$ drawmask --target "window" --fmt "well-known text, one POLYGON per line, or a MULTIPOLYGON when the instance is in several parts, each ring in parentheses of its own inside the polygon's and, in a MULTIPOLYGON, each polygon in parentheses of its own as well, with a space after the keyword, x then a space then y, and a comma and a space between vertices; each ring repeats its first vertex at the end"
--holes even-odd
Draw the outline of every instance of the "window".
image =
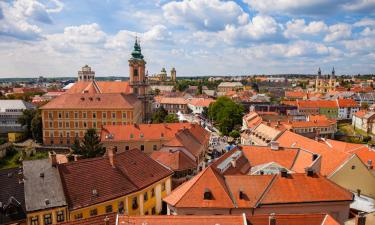
POLYGON ((49 116, 47 116, 51 119, 53 119, 53 113, 48 113, 49 116))
POLYGON ((52 128, 53 126, 53 122, 49 122, 49 127, 52 128))
POLYGON ((83 112, 83 118, 87 118, 87 113, 85 112, 83 112))
POLYGON ((64 212, 62 209, 61 211, 57 211, 56 214, 57 222, 64 222, 65 218, 64 216, 64 212))
POLYGON ((125 202, 121 201, 119 202, 118 203, 118 212, 120 213, 124 213, 124 203, 125 202))
POLYGON ((124 111, 122 114, 122 118, 126 118, 126 113, 124 111))
POLYGON ((113 209, 112 210, 112 205, 110 205, 106 206, 105 210, 106 208, 106 213, 111 213, 113 209))
POLYGON ((36 217, 31 217, 30 221, 31 225, 38 225, 39 223, 38 216, 34 216, 36 217))
POLYGON ((154 151, 157 150, 157 145, 153 145, 153 149, 154 151))
POLYGON ((93 112, 92 117, 95 118, 96 118, 96 112, 93 112))
POLYGON ((52 215, 50 214, 46 214, 42 217, 44 217, 44 225, 48 225, 52 224, 52 215))
POLYGON ((69 112, 66 112, 65 114, 65 118, 69 118, 69 112))
POLYGON ((96 216, 97 214, 97 209, 94 209, 90 210, 90 216, 96 216))
POLYGON ((151 214, 154 215, 156 214, 156 210, 154 206, 152 209, 152 210, 151 214))
POLYGON ((134 68, 133 73, 134 76, 138 76, 138 69, 134 68))
POLYGON ((62 113, 60 112, 58 112, 58 118, 61 119, 62 117, 62 113))
POLYGON ((103 118, 106 118, 106 114, 107 116, 106 112, 103 112, 102 115, 103 118))
POLYGON ((62 128, 62 122, 58 122, 58 127, 61 128, 62 128))
POLYGON ((75 220, 78 220, 83 218, 83 214, 81 213, 77 213, 79 214, 74 215, 75 220))
POLYGON ((154 197, 155 195, 155 191, 153 187, 151 190, 151 197, 154 197))
POLYGON ((144 202, 147 202, 148 200, 148 193, 147 191, 144 195, 144 202))
POLYGON ((138 207, 137 197, 133 197, 132 200, 132 209, 137 209, 138 207))
POLYGON ((129 146, 125 146, 125 150, 129 150, 129 146))
POLYGON ((85 122, 83 122, 84 129, 85 128, 87 127, 87 123, 85 122))
POLYGON ((69 122, 66 122, 66 123, 65 127, 68 128, 69 128, 70 125, 69 122))
POLYGON ((212 192, 208 189, 206 188, 204 192, 204 200, 212 200, 213 198, 212 192))
POLYGON ((78 112, 74 112, 74 118, 76 118, 77 120, 78 116, 78 112))
POLYGON ((161 188, 162 191, 165 191, 165 183, 162 183, 161 188))
POLYGON ((116 113, 114 112, 112 112, 112 118, 116 118, 116 113))
POLYGON ((116 125, 116 122, 114 121, 113 120, 112 125, 116 125))
POLYGON ((142 152, 143 150, 144 152, 144 145, 142 145, 140 147, 142 152))
POLYGON ((97 127, 96 122, 93 122, 93 127, 96 128, 97 127))

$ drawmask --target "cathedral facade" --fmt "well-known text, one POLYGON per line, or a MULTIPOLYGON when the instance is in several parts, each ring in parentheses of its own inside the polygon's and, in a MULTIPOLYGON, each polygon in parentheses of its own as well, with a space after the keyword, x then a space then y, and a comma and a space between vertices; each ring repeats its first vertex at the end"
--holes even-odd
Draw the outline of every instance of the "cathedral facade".
POLYGON ((331 74, 329 75, 322 76, 321 70, 319 67, 315 82, 315 92, 324 93, 326 93, 335 89, 336 85, 336 79, 335 70, 333 67, 331 74))

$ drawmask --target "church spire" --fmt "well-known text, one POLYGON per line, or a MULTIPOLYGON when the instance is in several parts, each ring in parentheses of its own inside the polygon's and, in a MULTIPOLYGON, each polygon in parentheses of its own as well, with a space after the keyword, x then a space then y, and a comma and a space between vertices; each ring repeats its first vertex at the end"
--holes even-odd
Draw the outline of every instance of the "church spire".
POLYGON ((141 47, 139 43, 138 37, 136 35, 134 47, 132 53, 131 52, 132 58, 133 59, 143 60, 144 57, 141 52, 141 47))
POLYGON ((331 79, 335 79, 335 71, 334 67, 332 68, 331 79))
POLYGON ((319 66, 318 71, 317 77, 320 78, 321 76, 321 70, 319 66))

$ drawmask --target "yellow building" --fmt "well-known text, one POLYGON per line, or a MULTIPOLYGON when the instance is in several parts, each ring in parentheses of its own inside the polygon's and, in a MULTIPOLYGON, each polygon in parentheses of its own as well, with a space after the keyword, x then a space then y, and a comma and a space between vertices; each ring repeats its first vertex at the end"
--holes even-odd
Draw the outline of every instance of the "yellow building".
POLYGON ((22 133, 11 132, 13 133, 8 133, 8 141, 13 143, 21 141, 24 139, 24 134, 22 133))
POLYGON ((112 212, 120 212, 129 215, 157 215, 163 211, 162 198, 171 193, 171 177, 173 172, 152 159, 139 150, 135 149, 123 153, 115 154, 113 149, 109 149, 106 157, 101 157, 81 160, 63 164, 57 164, 56 154, 50 154, 50 159, 25 161, 23 166, 25 181, 25 199, 27 214, 27 224, 34 225, 50 224, 87 218, 112 212))
POLYGON ((329 78, 325 77, 322 77, 321 73, 321 69, 319 67, 318 72, 318 74, 315 81, 315 92, 324 93, 326 93, 334 90, 336 86, 335 70, 333 69, 331 75, 330 74, 329 78))

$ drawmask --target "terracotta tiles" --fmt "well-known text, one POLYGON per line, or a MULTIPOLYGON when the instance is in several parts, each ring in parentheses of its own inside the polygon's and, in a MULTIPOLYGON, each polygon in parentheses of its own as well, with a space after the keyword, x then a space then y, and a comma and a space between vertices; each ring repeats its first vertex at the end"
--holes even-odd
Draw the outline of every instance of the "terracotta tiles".
POLYGON ((353 107, 358 107, 358 103, 355 100, 351 99, 338 99, 337 101, 340 108, 353 107))
POLYGON ((128 82, 118 81, 78 81, 66 92, 70 94, 80 93, 84 93, 85 91, 91 94, 100 93, 130 93, 131 89, 128 82))
POLYGON ((174 216, 129 216, 131 217, 125 216, 119 216, 119 225, 146 225, 144 224, 151 225, 213 225, 217 224, 224 225, 245 225, 243 215, 207 215, 203 216, 189 215, 183 216, 185 215, 176 215, 174 216))
MULTIPOLYGON (((285 214, 277 214, 274 216, 276 219, 276 224, 279 225, 339 225, 339 223, 333 219, 330 215, 326 214, 298 214, 291 215, 285 214)), ((248 222, 249 220, 248 225, 269 225, 269 215, 256 215, 252 216, 247 216, 248 222)))
POLYGON ((151 158, 152 158, 157 161, 168 167, 174 171, 178 171, 190 169, 193 169, 197 166, 195 162, 191 159, 184 153, 180 151, 173 151, 175 152, 167 151, 155 151, 151 154, 151 158))
POLYGON ((58 165, 59 170, 64 188, 65 195, 67 196, 68 204, 71 209, 76 209, 105 201, 128 194, 143 188, 161 179, 171 175, 172 172, 140 151, 136 149, 115 155, 116 168, 113 168, 109 162, 108 158, 99 157, 97 158, 81 160, 74 162, 58 165), (93 189, 98 193, 93 195, 93 189))
POLYGON ((109 214, 94 216, 86 219, 80 220, 71 221, 69 222, 59 223, 59 225, 117 225, 116 222, 117 214, 115 213, 109 213, 109 214), (107 222, 107 223, 105 222, 106 220, 107 222))

